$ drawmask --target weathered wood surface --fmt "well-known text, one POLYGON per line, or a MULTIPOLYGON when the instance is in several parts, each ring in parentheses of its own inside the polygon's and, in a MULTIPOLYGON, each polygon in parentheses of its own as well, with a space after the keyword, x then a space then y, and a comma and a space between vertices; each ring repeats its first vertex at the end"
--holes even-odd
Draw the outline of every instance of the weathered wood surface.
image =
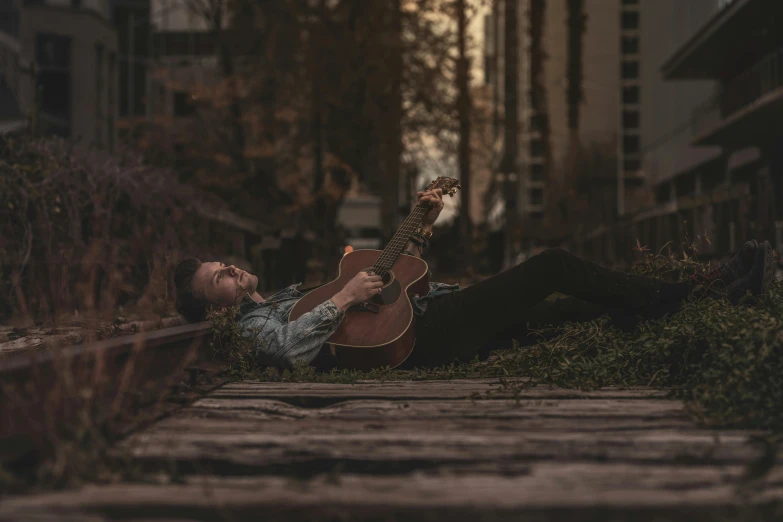
POLYGON ((127 321, 122 317, 113 322, 92 320, 88 321, 75 321, 72 326, 15 328, 9 327, 0 327, 0 357, 23 351, 48 349, 55 350, 62 347, 80 344, 86 341, 92 341, 131 334, 144 331, 149 331, 183 325, 185 322, 180 316, 154 319, 127 321))
POLYGON ((146 472, 144 482, 89 486, 73 491, 4 499, 0 506, 0 520, 427 520, 547 520, 551 521, 778 520, 783 519, 783 469, 775 466, 768 475, 752 479, 749 470, 765 458, 763 447, 749 442, 756 433, 736 430, 711 430, 697 427, 679 402, 666 399, 663 392, 645 389, 611 389, 587 393, 538 387, 524 391, 518 398, 491 381, 365 383, 350 385, 261 383, 232 383, 120 444, 115 453, 146 472))
MULTIPOLYGON (((337 402, 366 399, 405 400, 460 400, 473 397, 480 398, 511 398, 515 397, 511 386, 504 386, 495 379, 478 379, 476 380, 420 381, 358 382, 354 384, 286 383, 265 383, 261 387, 259 383, 245 382, 235 383, 216 391, 211 397, 222 399, 227 398, 256 398, 275 399, 296 405, 311 407, 320 407, 337 402)), ((580 399, 594 398, 617 399, 636 399, 665 398, 668 392, 646 388, 610 389, 588 392, 544 387, 535 387, 522 392, 521 399, 580 399)), ((510 378, 509 383, 513 384, 514 380, 510 378)))
POLYGON ((0 511, 0 521, 54 520, 227 520, 302 521, 317 520, 392 520, 625 521, 779 520, 782 513, 772 504, 779 499, 781 476, 778 472, 770 479, 777 483, 777 489, 758 492, 753 498, 755 504, 745 503, 737 489, 741 468, 616 465, 609 463, 539 463, 530 466, 525 472, 512 476, 488 473, 446 474, 413 473, 405 475, 375 476, 347 474, 327 474, 305 480, 282 477, 216 477, 212 475, 196 475, 185 478, 183 484, 126 484, 85 487, 76 494, 67 492, 8 500, 0 511))

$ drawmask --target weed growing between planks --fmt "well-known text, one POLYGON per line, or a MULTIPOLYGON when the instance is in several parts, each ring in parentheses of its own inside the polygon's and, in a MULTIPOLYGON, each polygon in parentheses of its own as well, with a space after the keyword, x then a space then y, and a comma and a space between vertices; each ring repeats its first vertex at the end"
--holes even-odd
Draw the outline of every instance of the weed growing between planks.
MULTIPOLYGON (((609 386, 649 386, 671 388, 674 396, 684 399, 695 417, 706 424, 713 425, 783 430, 783 283, 773 283, 769 293, 754 303, 749 301, 732 307, 725 298, 696 300, 686 303, 679 313, 655 320, 641 322, 634 331, 628 332, 614 327, 607 316, 591 322, 565 324, 559 327, 534 330, 524 346, 516 342, 513 349, 496 351, 489 359, 409 371, 400 371, 387 368, 366 372, 343 370, 320 373, 305 364, 298 365, 292 370, 254 367, 246 339, 241 359, 247 362, 233 365, 237 376, 279 382, 357 383, 364 380, 411 380, 477 378, 500 378, 504 389, 518 396, 526 387, 541 383, 586 390, 609 386)), ((686 250, 653 253, 636 244, 641 258, 631 272, 677 282, 694 273, 703 273, 710 267, 696 258, 692 245, 686 250)), ((242 335, 235 331, 225 339, 238 339, 242 335)))

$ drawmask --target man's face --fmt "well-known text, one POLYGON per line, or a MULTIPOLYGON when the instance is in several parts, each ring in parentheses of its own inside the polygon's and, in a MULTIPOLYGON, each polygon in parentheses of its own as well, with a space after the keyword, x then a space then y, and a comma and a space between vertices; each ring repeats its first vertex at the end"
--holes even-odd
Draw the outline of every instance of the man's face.
POLYGON ((232 265, 227 266, 219 262, 203 262, 194 275, 193 286, 194 290, 201 292, 208 301, 220 306, 231 306, 237 303, 246 293, 251 294, 256 291, 258 281, 257 277, 232 265))

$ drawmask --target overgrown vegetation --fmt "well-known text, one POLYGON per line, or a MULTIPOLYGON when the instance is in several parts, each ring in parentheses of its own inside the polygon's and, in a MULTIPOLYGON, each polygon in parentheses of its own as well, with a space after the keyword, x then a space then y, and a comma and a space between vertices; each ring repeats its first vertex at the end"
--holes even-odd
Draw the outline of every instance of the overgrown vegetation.
MULTIPOLYGON (((586 390, 609 386, 647 386, 671 388, 673 396, 684 399, 697 419, 709 425, 770 429, 780 431, 783 427, 783 283, 778 282, 756 302, 747 301, 738 306, 731 306, 725 298, 694 300, 686 304, 680 312, 658 320, 641 322, 634 332, 621 331, 613 325, 609 317, 590 322, 566 324, 558 328, 540 329, 510 350, 497 351, 487 360, 412 371, 382 369, 369 372, 341 370, 321 374, 303 364, 292 371, 244 367, 236 375, 268 381, 356 383, 365 379, 406 380, 499 377, 509 391, 518 392, 536 383, 586 390)), ((709 266, 682 252, 651 253, 639 247, 643 259, 633 268, 634 272, 673 281, 707 270, 709 266)), ((248 356, 250 349, 242 339, 233 349, 235 357, 248 356)), ((237 328, 224 320, 222 327, 237 328)), ((241 339, 234 330, 233 339, 241 339)))
MULTIPOLYGON (((535 331, 512 349, 494 352, 489 358, 435 368, 401 371, 385 368, 367 372, 336 370, 324 374, 307 365, 299 365, 291 371, 258 366, 250 343, 235 321, 237 307, 210 313, 215 332, 211 346, 231 377, 255 379, 270 382, 313 382, 359 384, 365 380, 444 380, 462 378, 496 378, 511 396, 521 397, 525 389, 538 383, 585 390, 608 386, 647 386, 671 388, 673 397, 685 400, 695 418, 709 425, 783 430, 783 283, 778 282, 757 302, 731 307, 725 299, 696 300, 687 304, 678 314, 656 321, 642 322, 633 333, 614 328, 609 318, 535 331)), ((106 416, 87 407, 70 427, 59 427, 57 439, 47 440, 49 451, 47 459, 0 468, 0 490, 70 486, 82 482, 142 478, 131 460, 122 463, 110 448, 106 416)), ((707 269, 707 265, 680 253, 654 254, 639 248, 644 258, 633 270, 673 281, 707 269)))
POLYGON ((59 314, 90 311, 114 312, 117 306, 134 302, 151 313, 162 314, 171 308, 169 272, 183 252, 203 250, 194 237, 201 221, 195 207, 206 202, 190 189, 178 183, 172 173, 146 165, 133 153, 113 156, 56 138, 40 138, 24 135, 7 135, 0 139, 0 322, 16 316, 28 317, 36 321, 55 319, 59 314))

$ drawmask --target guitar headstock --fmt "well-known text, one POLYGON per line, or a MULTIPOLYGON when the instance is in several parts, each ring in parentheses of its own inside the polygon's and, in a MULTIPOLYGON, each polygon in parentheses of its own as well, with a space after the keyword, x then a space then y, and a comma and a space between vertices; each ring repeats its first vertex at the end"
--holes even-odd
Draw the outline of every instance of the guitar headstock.
POLYGON ((425 191, 430 190, 434 190, 440 188, 443 192, 443 196, 449 195, 453 197, 456 192, 461 189, 459 181, 453 178, 445 177, 438 177, 437 179, 431 182, 429 186, 424 189, 425 191))

